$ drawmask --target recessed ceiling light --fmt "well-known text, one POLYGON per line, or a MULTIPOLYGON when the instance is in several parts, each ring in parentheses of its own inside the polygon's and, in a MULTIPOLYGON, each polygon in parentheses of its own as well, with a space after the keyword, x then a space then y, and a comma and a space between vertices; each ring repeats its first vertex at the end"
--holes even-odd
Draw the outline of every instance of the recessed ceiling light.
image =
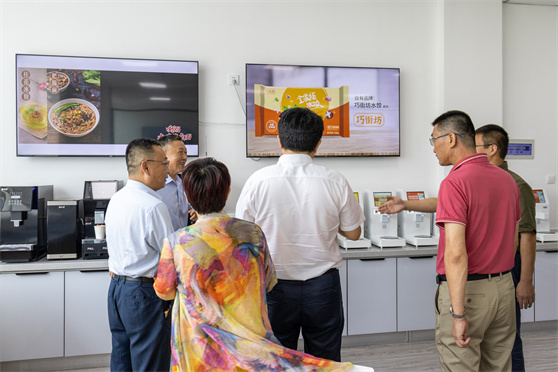
POLYGON ((149 88, 162 89, 167 87, 167 85, 163 83, 147 82, 140 82, 139 85, 145 88, 149 88))

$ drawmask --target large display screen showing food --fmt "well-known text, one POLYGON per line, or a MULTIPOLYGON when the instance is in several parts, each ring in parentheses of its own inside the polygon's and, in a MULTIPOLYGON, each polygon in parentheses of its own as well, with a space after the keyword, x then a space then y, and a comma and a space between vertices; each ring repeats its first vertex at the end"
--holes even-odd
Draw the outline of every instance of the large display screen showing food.
POLYGON ((321 116, 324 121, 323 139, 316 156, 400 156, 400 107, 399 102, 400 70, 395 68, 341 67, 262 64, 246 64, 246 157, 275 157, 281 154, 277 139, 279 115, 287 109, 294 107, 307 107, 321 116))
POLYGON ((56 56, 16 54, 17 156, 124 156, 127 144, 135 138, 151 138, 156 139, 168 134, 178 134, 184 142, 189 156, 199 156, 199 116, 198 61, 182 61, 56 56))

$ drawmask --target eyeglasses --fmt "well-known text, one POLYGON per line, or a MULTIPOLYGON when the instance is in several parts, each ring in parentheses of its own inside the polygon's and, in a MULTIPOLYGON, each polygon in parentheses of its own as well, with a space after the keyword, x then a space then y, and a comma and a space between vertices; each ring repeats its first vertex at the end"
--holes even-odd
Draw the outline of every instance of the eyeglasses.
MULTIPOLYGON (((448 133, 446 134, 434 137, 430 137, 429 140, 430 143, 433 147, 435 139, 441 138, 447 136, 452 133, 448 133)), ((459 134, 455 133, 453 133, 457 136, 464 138, 464 135, 459 134)))
POLYGON ((151 160, 146 160, 144 161, 151 162, 158 162, 167 167, 168 167, 170 163, 169 161, 165 161, 151 160))
POLYGON ((479 144, 481 145, 476 145, 476 147, 488 147, 494 144, 479 144))

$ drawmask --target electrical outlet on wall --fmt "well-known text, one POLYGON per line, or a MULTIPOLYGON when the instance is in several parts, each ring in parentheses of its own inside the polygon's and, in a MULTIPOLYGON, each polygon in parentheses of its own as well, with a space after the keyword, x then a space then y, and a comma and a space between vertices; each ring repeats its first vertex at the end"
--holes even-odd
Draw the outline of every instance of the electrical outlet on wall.
POLYGON ((239 85, 239 75, 237 74, 229 74, 228 77, 228 83, 230 86, 239 85))

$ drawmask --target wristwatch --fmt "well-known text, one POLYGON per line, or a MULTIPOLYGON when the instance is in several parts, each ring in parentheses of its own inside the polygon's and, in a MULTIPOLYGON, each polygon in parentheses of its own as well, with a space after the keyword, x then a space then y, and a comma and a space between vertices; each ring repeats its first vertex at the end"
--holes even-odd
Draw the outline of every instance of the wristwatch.
POLYGON ((452 317, 457 319, 461 319, 465 317, 466 313, 466 309, 464 306, 464 309, 463 314, 459 315, 454 313, 453 310, 452 305, 450 305, 449 310, 452 317))

